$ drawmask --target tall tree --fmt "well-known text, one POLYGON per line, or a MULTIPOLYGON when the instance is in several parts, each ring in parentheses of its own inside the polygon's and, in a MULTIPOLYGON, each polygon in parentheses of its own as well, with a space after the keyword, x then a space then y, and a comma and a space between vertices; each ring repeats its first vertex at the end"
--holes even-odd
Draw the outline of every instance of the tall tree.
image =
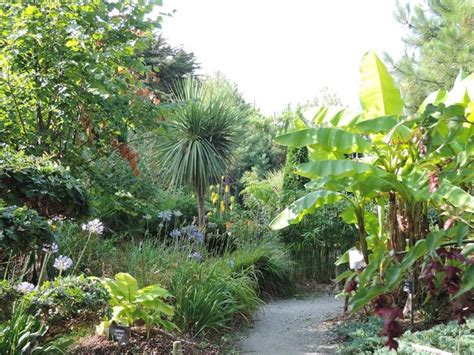
POLYGON ((126 141, 127 131, 154 117, 155 103, 141 80, 148 70, 139 54, 149 46, 153 32, 160 24, 149 16, 159 0, 124 1, 116 2, 101 0, 40 1, 26 0, 20 1, 3 2, 0 6, 0 19, 2 26, 0 37, 0 132, 1 142, 36 155, 47 153, 74 166, 94 155, 103 152, 111 147, 112 142, 126 141))
POLYGON ((178 80, 190 75, 193 75, 200 66, 192 52, 186 52, 182 47, 174 47, 167 43, 164 37, 160 34, 153 42, 151 46, 142 54, 145 60, 145 64, 151 67, 156 79, 151 81, 150 85, 159 97, 163 100, 170 100, 171 98, 173 83, 178 80))
POLYGON ((171 185, 181 185, 188 186, 193 189, 198 200, 198 222, 201 229, 205 226, 205 195, 210 184, 217 183, 226 172, 231 160, 237 137, 239 124, 242 120, 240 106, 236 104, 234 95, 225 88, 216 87, 212 82, 203 83, 191 77, 177 84, 173 98, 173 108, 168 114, 164 133, 157 143, 157 157, 160 169, 171 185))
POLYGON ((399 81, 407 107, 411 111, 416 110, 427 95, 440 87, 447 88, 452 87, 456 77, 461 69, 468 73, 474 72, 474 2, 470 0, 426 0, 413 6, 408 3, 404 5, 398 2, 395 16, 398 21, 410 31, 403 39, 406 47, 404 56, 399 61, 394 61, 386 53, 386 59, 390 63, 395 74, 399 81))

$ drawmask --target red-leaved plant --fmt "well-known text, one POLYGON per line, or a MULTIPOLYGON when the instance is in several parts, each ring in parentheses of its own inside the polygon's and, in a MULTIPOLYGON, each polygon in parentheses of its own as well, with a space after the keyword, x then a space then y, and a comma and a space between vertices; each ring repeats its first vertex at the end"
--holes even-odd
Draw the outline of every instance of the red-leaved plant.
POLYGON ((395 338, 400 336, 403 334, 403 330, 400 324, 398 323, 397 318, 403 319, 403 313, 401 309, 392 307, 388 305, 387 301, 385 296, 381 295, 373 301, 374 312, 384 320, 384 325, 382 335, 388 336, 387 342, 384 344, 391 349, 397 350, 399 345, 395 338))

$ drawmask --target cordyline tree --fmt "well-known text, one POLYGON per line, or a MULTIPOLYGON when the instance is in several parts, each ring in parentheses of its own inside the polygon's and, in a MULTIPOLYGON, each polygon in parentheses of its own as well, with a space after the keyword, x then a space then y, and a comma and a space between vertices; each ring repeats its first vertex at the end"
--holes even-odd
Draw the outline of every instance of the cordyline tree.
POLYGON ((0 39, 0 136, 3 143, 35 155, 47 154, 68 164, 77 165, 93 156, 107 151, 115 141, 115 148, 122 148, 124 158, 129 153, 122 145, 127 139, 127 132, 157 116, 156 110, 158 102, 143 85, 142 80, 149 72, 140 55, 151 43, 153 30, 159 27, 159 23, 148 16, 160 1, 152 0, 134 0, 114 1, 97 0, 43 1, 26 0, 2 2, 0 6, 0 20, 2 24, 0 39))
POLYGON ((238 125, 245 113, 239 103, 235 99, 235 92, 229 88, 214 81, 201 82, 191 77, 176 83, 175 88, 175 93, 173 97, 173 107, 168 114, 163 135, 156 144, 160 170, 172 185, 192 187, 198 201, 198 219, 199 227, 203 229, 205 222, 205 195, 210 185, 219 182, 229 167, 238 132, 238 125))
MULTIPOLYGON (((388 336, 387 346, 397 348, 395 337, 401 335, 402 330, 395 318, 404 316, 400 310, 388 301, 399 292, 406 277, 414 279, 414 297, 418 304, 445 291, 449 294, 454 314, 461 324, 473 311, 474 264, 469 258, 472 248, 464 247, 467 241, 472 239, 474 212, 473 182, 474 174, 474 75, 467 77, 460 75, 451 91, 439 90, 428 96, 415 114, 407 115, 400 93, 385 66, 372 51, 362 58, 361 73, 360 99, 363 111, 357 115, 339 107, 317 107, 308 113, 311 123, 305 128, 277 137, 276 142, 291 147, 308 147, 311 161, 297 166, 296 173, 312 180, 307 184, 308 194, 291 205, 275 218, 271 225, 272 229, 279 229, 300 221, 305 215, 326 204, 330 204, 342 199, 349 201, 350 207, 342 214, 346 222, 355 224, 359 232, 357 246, 363 255, 367 267, 340 275, 339 280, 347 279, 345 293, 351 296, 349 304, 354 312, 372 302, 377 314, 384 318, 384 334, 388 336), (436 220, 429 222, 428 214, 436 220)), ((337 263, 348 263, 347 251, 337 263)))

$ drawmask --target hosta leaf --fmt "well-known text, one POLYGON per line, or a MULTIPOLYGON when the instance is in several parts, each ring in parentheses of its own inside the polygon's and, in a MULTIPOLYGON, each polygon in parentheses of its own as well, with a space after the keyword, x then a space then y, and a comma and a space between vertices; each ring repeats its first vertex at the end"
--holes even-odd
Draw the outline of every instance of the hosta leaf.
POLYGON ((152 300, 158 298, 165 298, 170 297, 170 293, 165 289, 157 285, 150 285, 148 286, 143 288, 138 291, 136 299, 136 302, 141 302, 147 300, 152 300))
POLYGON ((279 214, 270 224, 270 228, 274 230, 278 230, 288 226, 289 224, 299 223, 304 216, 325 204, 331 204, 341 199, 343 197, 340 193, 324 190, 319 190, 310 193, 299 199, 293 203, 279 214))
POLYGON ((336 151, 348 154, 356 152, 363 152, 370 148, 370 142, 360 136, 337 128, 318 127, 316 128, 310 128, 292 132, 280 136, 275 139, 277 143, 287 146, 296 147, 301 147, 311 145, 315 147, 319 147, 324 150, 330 152, 336 151))
POLYGON ((367 117, 374 117, 392 115, 399 115, 403 114, 404 103, 401 98, 400 92, 390 74, 385 66, 375 53, 372 51, 364 55, 360 67, 361 78, 360 93, 360 100, 367 117))
POLYGON ((377 176, 381 177, 387 174, 384 170, 369 164, 351 160, 326 160, 322 161, 318 161, 301 164, 297 166, 297 174, 313 179, 321 177, 330 177, 335 178, 354 177, 363 178, 367 176, 377 176))
POLYGON ((121 291, 121 293, 126 295, 126 299, 130 302, 133 302, 137 294, 138 290, 138 284, 136 279, 129 274, 127 273, 119 273, 115 275, 115 283, 120 291, 121 291))

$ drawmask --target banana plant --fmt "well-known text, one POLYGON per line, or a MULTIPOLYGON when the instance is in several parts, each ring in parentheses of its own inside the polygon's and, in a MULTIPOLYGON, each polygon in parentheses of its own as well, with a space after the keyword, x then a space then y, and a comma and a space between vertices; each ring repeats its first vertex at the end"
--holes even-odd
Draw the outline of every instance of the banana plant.
MULTIPOLYGON (((278 229, 300 222, 305 215, 324 205, 343 199, 350 201, 350 207, 344 214, 345 220, 356 224, 360 235, 358 246, 362 251, 367 267, 361 272, 346 272, 341 277, 359 278, 359 289, 351 300, 352 309, 357 310, 379 295, 397 289, 404 277, 423 256, 452 239, 446 232, 433 237, 434 227, 429 225, 428 212, 436 210, 441 228, 447 225, 468 229, 466 237, 472 234, 474 207, 474 198, 471 193, 474 179, 474 75, 466 76, 461 73, 451 91, 441 90, 428 96, 416 114, 407 115, 400 92, 385 66, 373 51, 362 58, 360 70, 361 75, 360 98, 362 112, 354 113, 340 107, 316 107, 306 113, 306 128, 277 137, 275 142, 290 147, 308 147, 311 161, 296 167, 295 173, 311 179, 307 186, 308 194, 296 201, 279 214, 271 223, 271 228, 278 229), (368 205, 377 210, 376 215, 367 209, 368 205)), ((338 262, 347 261, 347 253, 338 262)), ((463 243, 458 236, 456 243, 463 243)))

